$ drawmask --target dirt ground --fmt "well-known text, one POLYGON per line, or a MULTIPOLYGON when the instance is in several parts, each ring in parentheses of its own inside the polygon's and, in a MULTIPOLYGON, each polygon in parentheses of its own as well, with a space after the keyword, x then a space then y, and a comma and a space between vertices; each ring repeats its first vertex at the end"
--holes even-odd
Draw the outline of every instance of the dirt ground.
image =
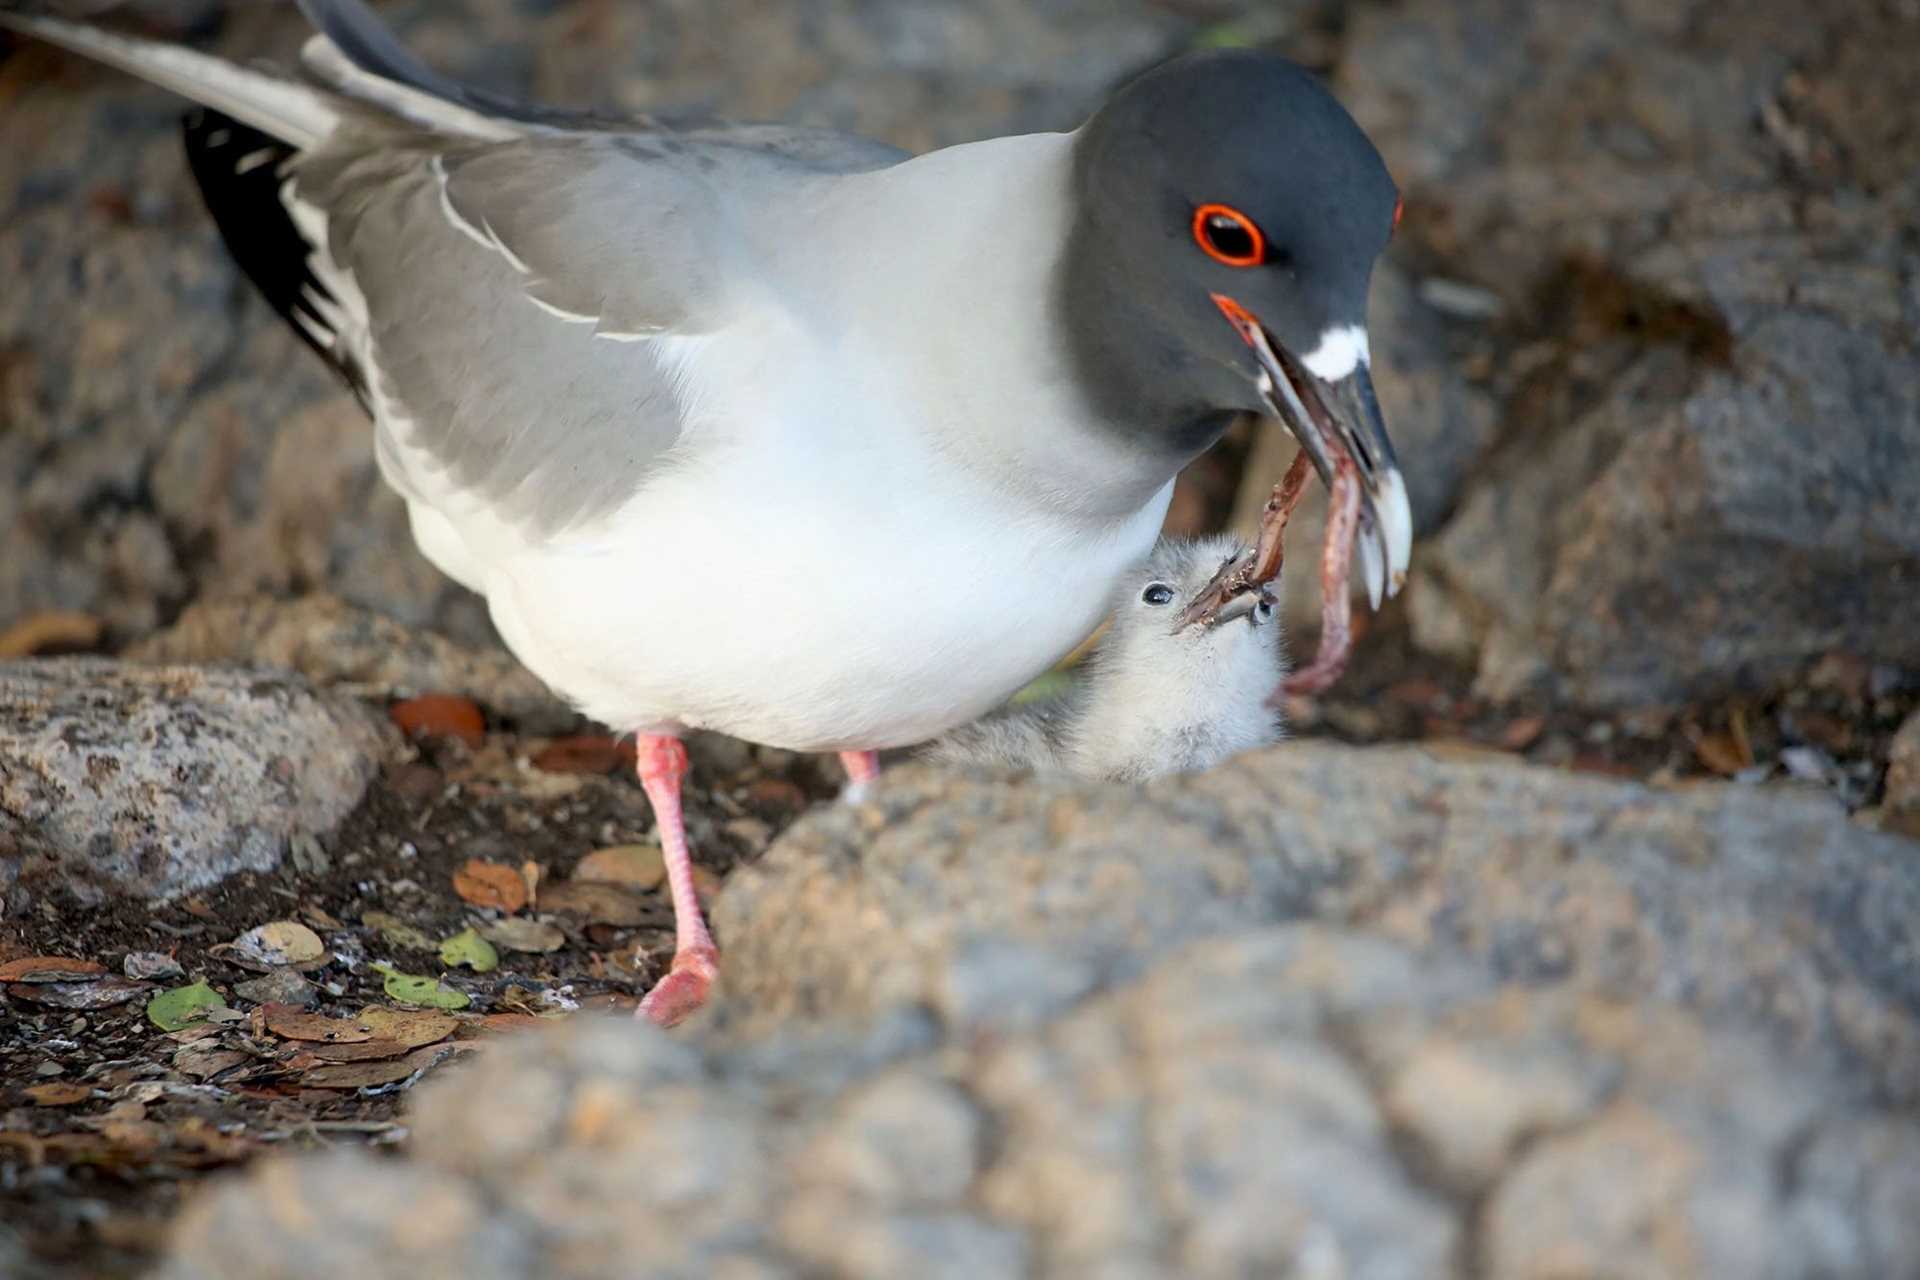
MULTIPOLYGON (((404 1145, 407 1090, 437 1067, 535 1019, 633 1006, 672 951, 671 913, 656 877, 649 809, 618 744, 607 738, 540 739, 494 723, 478 745, 428 732, 326 846, 304 848, 273 874, 243 876, 160 908, 45 906, 0 943, 0 966, 39 956, 80 962, 66 969, 26 960, 27 979, 0 988, 0 1216, 52 1275, 133 1276, 157 1253, 169 1219, 209 1176, 272 1149, 404 1145), (268 967, 235 940, 275 921, 307 926, 326 954, 280 970, 278 991, 255 987, 268 967), (227 1008, 170 1033, 147 1010, 154 996, 204 978, 227 1008), (473 926, 493 939, 497 968, 446 965, 437 948, 473 926), (465 1007, 434 1013, 394 997, 376 961, 428 980, 429 997, 465 1007), (125 978, 129 952, 171 957, 180 972, 136 983, 125 978), (591 852, 638 846, 582 865, 591 852), (303 1012, 337 1020, 320 1028, 303 1012)), ((1920 700, 1898 673, 1831 655, 1792 687, 1743 701, 1600 719, 1549 706, 1493 707, 1470 696, 1466 675, 1416 655, 1392 606, 1363 639, 1356 668, 1329 698, 1292 708, 1298 734, 1363 742, 1421 740, 1440 748, 1505 751, 1545 764, 1672 785, 1730 776, 1754 785, 1826 786, 1872 822, 1892 732, 1920 700)), ((836 763, 709 738, 695 741, 688 819, 709 893, 811 805, 830 802, 841 780, 836 763)), ((400 706, 395 718, 419 726, 415 708, 400 706)), ((450 728, 441 707, 426 729, 450 728)))

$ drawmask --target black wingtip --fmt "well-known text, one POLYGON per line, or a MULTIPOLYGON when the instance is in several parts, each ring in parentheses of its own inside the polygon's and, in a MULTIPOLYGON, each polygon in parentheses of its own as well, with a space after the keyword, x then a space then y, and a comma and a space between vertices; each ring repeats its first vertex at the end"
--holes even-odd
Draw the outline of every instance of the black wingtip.
POLYGON ((283 169, 296 150, 280 140, 211 109, 196 109, 183 117, 182 134, 188 163, 208 210, 233 258, 273 309, 285 319, 300 338, 334 369, 365 404, 365 378, 344 350, 333 341, 332 326, 313 301, 338 302, 312 271, 309 260, 316 247, 301 234, 282 198, 283 169))

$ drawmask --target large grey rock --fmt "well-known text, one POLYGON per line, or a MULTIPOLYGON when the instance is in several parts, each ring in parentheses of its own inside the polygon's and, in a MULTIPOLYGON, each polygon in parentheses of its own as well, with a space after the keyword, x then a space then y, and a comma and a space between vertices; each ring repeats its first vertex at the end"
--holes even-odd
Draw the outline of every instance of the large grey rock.
POLYGON ((263 870, 278 864, 293 836, 325 834, 358 804, 386 752, 390 730, 368 710, 345 698, 317 694, 306 682, 283 671, 132 666, 93 658, 0 664, 0 895, 15 910, 37 893, 61 893, 94 902, 109 894, 157 900, 216 881, 238 869, 263 870))
POLYGON ((1920 1002, 1913 978, 1920 910, 1920 844, 1863 831, 1820 800, 1721 787, 1669 794, 1502 762, 1294 744, 1201 776, 1130 788, 953 778, 916 767, 887 776, 870 804, 816 811, 728 884, 714 911, 725 952, 721 1007, 674 1038, 641 1024, 585 1022, 492 1046, 423 1090, 403 1164, 358 1156, 274 1161, 194 1202, 179 1226, 166 1278, 409 1276, 449 1240, 448 1267, 467 1264, 478 1222, 492 1235, 479 1274, 521 1277, 906 1276, 1796 1277, 1913 1274, 1920 1266, 1920 1002))
POLYGON ((1161 780, 1132 792, 1047 781, 981 782, 916 768, 897 771, 871 805, 815 814, 788 831, 761 862, 737 872, 714 910, 732 1008, 761 1028, 800 1018, 860 1017, 902 1001, 925 1001, 953 1022, 990 1028, 1039 1021, 1158 949, 1257 923, 1306 918, 1353 923, 1407 945, 1458 952, 1516 984, 1571 984, 1618 1000, 1673 999, 1711 1015, 1753 1018, 1785 1042, 1832 1055, 1837 1068, 1894 1098, 1920 1098, 1920 845, 1853 825, 1839 805, 1820 793, 1716 786, 1670 791, 1517 764, 1503 757, 1295 742, 1197 778, 1161 780))
POLYGON ((1569 0, 1429 0, 1404 7, 1356 9, 1343 64, 1349 99, 1412 194, 1411 232, 1453 272, 1500 293, 1521 317, 1505 360, 1504 443, 1442 535, 1416 557, 1415 635, 1429 646, 1478 663, 1484 691, 1504 697, 1540 681, 1589 703, 1620 704, 1706 694, 1776 679, 1833 647, 1894 660, 1911 656, 1920 600, 1920 364, 1911 337, 1920 321, 1920 257, 1906 232, 1920 212, 1920 150, 1905 97, 1920 38, 1913 16, 1882 6, 1811 9, 1777 0, 1749 0, 1728 10, 1569 0))
POLYGON ((1669 1008, 1494 983, 1486 972, 1342 929, 1299 924, 1231 933, 1166 954, 1134 978, 1109 980, 1042 1025, 985 1037, 899 1015, 867 1032, 746 1045, 676 1043, 640 1023, 583 1021, 500 1044, 423 1090, 405 1164, 357 1154, 272 1162, 193 1202, 176 1231, 167 1280, 475 1275, 580 1280, 620 1277, 1162 1276, 1333 1275, 1373 1278, 1908 1274, 1920 1261, 1912 1214, 1920 1205, 1920 1127, 1851 1093, 1798 1058, 1669 1008))
POLYGON ((327 593, 290 600, 262 597, 207 601, 187 608, 171 626, 128 647, 125 658, 145 663, 270 665, 295 671, 321 686, 344 684, 359 694, 404 698, 425 692, 466 696, 516 720, 524 731, 577 724, 578 716, 505 651, 495 646, 467 647, 439 634, 410 627, 327 593))

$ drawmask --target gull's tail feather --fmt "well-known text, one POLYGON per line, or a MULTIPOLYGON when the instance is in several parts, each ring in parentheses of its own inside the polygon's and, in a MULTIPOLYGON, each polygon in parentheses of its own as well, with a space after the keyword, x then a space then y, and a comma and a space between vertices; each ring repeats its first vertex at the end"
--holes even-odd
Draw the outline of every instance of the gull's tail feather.
POLYGON ((0 2, 0 25, 48 42, 153 83, 217 111, 298 149, 311 148, 329 135, 342 118, 335 101, 323 91, 172 44, 116 33, 94 26, 45 15, 27 13, 0 2))

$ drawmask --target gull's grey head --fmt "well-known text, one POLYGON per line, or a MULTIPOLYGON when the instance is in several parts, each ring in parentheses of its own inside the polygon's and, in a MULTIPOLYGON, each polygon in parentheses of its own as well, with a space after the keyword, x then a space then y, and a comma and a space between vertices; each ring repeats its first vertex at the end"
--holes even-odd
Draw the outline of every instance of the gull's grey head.
POLYGON ((1365 309, 1371 272, 1399 217, 1399 193, 1378 152, 1350 114, 1312 74, 1276 55, 1222 50, 1171 61, 1121 89, 1076 135, 1073 226, 1058 285, 1061 316, 1080 381, 1113 428, 1148 446, 1189 457, 1210 445, 1237 412, 1276 416, 1297 436, 1325 481, 1347 465, 1358 469, 1365 496, 1363 551, 1383 555, 1394 588, 1405 568, 1411 533, 1404 488, 1371 385, 1365 309))

